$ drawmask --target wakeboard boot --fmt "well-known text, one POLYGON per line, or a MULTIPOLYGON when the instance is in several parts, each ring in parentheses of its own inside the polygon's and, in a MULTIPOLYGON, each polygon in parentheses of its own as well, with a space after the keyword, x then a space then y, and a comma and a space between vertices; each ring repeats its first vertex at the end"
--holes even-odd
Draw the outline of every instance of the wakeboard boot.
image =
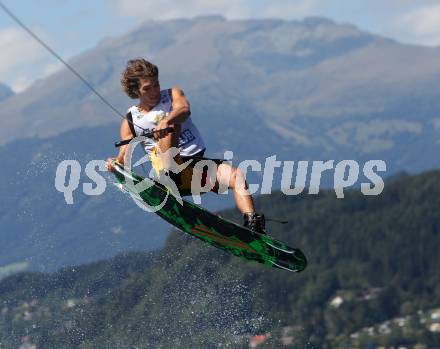
POLYGON ((263 214, 253 213, 246 213, 243 215, 244 221, 244 226, 252 231, 262 234, 266 235, 265 228, 265 217, 263 214))

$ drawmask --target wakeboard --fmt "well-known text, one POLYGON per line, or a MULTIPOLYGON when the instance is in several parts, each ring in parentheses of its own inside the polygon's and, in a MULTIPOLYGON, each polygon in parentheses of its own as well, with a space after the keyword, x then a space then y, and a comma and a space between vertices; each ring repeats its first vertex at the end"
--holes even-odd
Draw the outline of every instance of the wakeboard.
POLYGON ((301 250, 289 246, 267 235, 254 232, 244 227, 208 211, 202 207, 184 199, 180 199, 181 203, 177 199, 167 188, 152 178, 144 178, 124 168, 121 164, 114 162, 114 174, 119 185, 122 189, 128 192, 140 202, 144 203, 150 207, 160 207, 155 213, 180 230, 224 251, 247 260, 259 262, 267 266, 278 268, 293 272, 299 272, 305 269, 307 261, 301 250), (144 189, 139 193, 135 186, 143 181, 144 189))

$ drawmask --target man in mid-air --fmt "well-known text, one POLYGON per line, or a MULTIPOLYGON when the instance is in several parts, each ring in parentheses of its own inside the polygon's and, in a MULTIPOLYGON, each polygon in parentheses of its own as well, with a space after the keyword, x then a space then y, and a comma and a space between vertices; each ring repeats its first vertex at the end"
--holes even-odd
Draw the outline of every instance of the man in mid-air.
MULTIPOLYGON (((192 159, 189 168, 193 170, 198 161, 202 160, 206 148, 200 133, 192 121, 190 115, 190 105, 182 90, 177 87, 161 90, 159 82, 159 74, 157 66, 141 58, 129 60, 122 75, 121 84, 126 94, 133 99, 139 99, 139 103, 129 108, 126 118, 121 122, 120 133, 121 141, 143 135, 146 129, 154 132, 154 138, 150 138, 143 142, 144 150, 149 154, 156 172, 168 168, 168 162, 163 156, 172 148, 180 148, 180 153, 173 158, 179 165, 192 159)), ((215 183, 209 183, 212 191, 218 193, 220 188, 228 188, 232 190, 237 207, 243 215, 244 221, 244 226, 253 231, 265 234, 265 216, 255 212, 253 201, 248 189, 243 173, 238 169, 226 163, 217 162, 215 183)), ((112 160, 124 164, 128 145, 122 145, 116 158, 108 158, 106 167, 110 171, 114 171, 112 160)), ((180 177, 172 177, 175 181, 178 189, 191 184, 191 179, 181 173, 180 177)), ((204 172, 201 178, 204 186, 211 178, 204 172)))

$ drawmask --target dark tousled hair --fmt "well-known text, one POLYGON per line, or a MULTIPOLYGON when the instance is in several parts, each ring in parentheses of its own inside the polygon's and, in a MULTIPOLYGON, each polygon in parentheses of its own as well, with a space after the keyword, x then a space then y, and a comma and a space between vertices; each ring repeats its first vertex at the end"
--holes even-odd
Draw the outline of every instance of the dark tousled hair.
POLYGON ((138 89, 139 91, 139 83, 141 79, 158 77, 159 73, 158 67, 142 58, 136 58, 128 61, 125 69, 122 74, 121 79, 121 84, 125 92, 130 98, 134 99, 139 98, 138 89))

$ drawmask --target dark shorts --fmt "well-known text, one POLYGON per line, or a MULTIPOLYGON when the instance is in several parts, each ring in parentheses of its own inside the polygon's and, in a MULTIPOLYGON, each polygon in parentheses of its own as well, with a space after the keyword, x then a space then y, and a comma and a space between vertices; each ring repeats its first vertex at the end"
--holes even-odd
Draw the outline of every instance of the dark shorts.
MULTIPOLYGON (((198 163, 202 161, 209 160, 215 163, 217 167, 219 165, 224 161, 217 159, 210 159, 204 157, 205 150, 202 151, 193 155, 189 157, 181 156, 183 163, 187 162, 188 160, 192 160, 188 167, 191 170, 187 171, 183 171, 176 175, 172 176, 172 178, 175 182, 180 191, 182 196, 191 195, 191 185, 193 170, 198 163)), ((207 181, 208 175, 208 166, 204 166, 201 179, 201 187, 205 186, 207 181)), ((214 187, 210 191, 217 193, 219 189, 219 184, 216 179, 214 187)))

